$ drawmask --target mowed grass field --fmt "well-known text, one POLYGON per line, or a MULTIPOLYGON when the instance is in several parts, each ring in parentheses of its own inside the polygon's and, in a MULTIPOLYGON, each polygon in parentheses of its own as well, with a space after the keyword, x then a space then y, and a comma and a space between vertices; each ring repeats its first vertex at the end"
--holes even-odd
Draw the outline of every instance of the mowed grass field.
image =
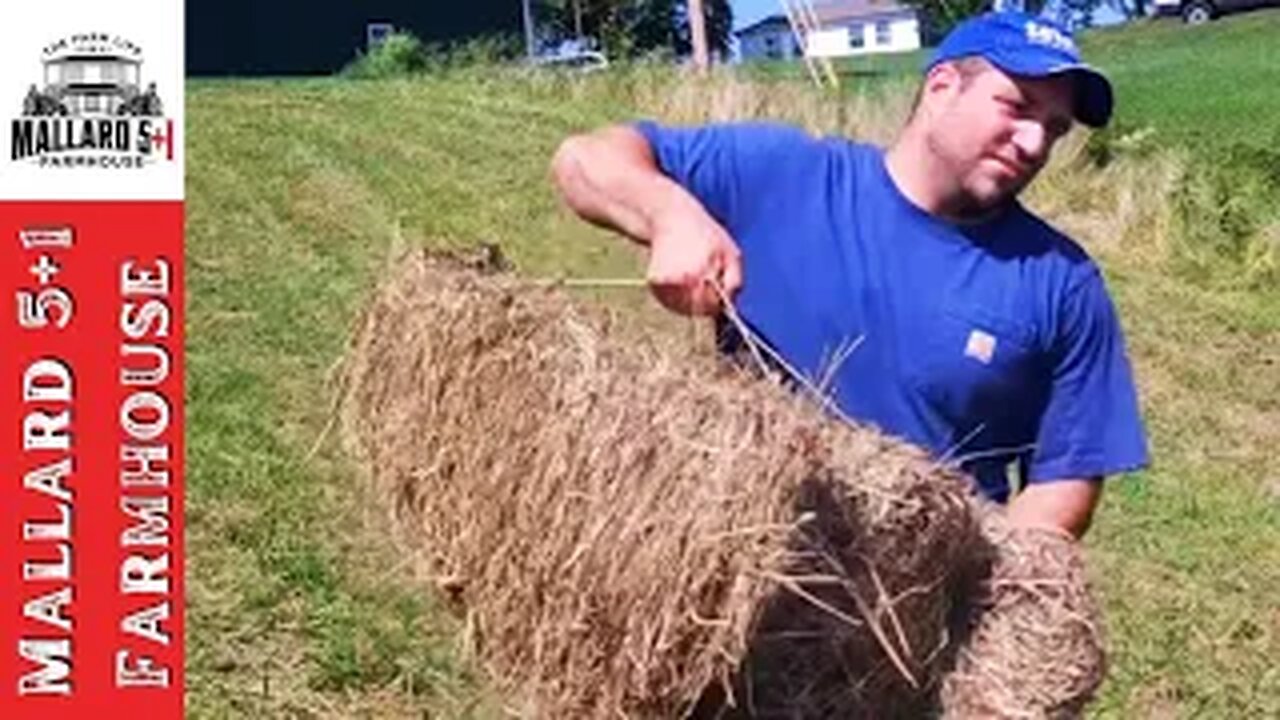
MULTIPOLYGON (((548 157, 565 134, 604 123, 672 111, 653 99, 688 82, 672 74, 618 72, 581 81, 482 70, 402 80, 191 81, 188 85, 188 713, 193 717, 372 717, 491 718, 503 715, 479 671, 460 651, 460 629, 413 576, 411 552, 394 545, 383 515, 362 492, 359 477, 342 455, 333 421, 340 360, 363 302, 395 254, 417 246, 464 248, 498 242, 524 275, 637 275, 637 257, 624 243, 571 220, 557 205, 545 176, 548 157)), ((1113 480, 1087 546, 1109 625, 1111 671, 1096 717, 1279 717, 1280 700, 1280 294, 1273 283, 1238 281, 1250 269, 1242 258, 1222 258, 1188 273, 1172 249, 1194 220, 1176 214, 1187 144, 1265 142, 1269 119, 1280 117, 1276 73, 1280 13, 1260 13, 1190 30, 1171 24, 1096 33, 1086 40, 1116 77, 1126 127, 1157 127, 1154 146, 1103 169, 1068 167, 1045 176, 1029 201, 1084 238, 1105 267, 1129 337, 1156 462, 1148 472, 1113 480)), ((1280 231, 1264 217, 1259 242, 1280 242, 1280 231)), ((611 295, 603 300, 643 304, 636 296, 611 295)))

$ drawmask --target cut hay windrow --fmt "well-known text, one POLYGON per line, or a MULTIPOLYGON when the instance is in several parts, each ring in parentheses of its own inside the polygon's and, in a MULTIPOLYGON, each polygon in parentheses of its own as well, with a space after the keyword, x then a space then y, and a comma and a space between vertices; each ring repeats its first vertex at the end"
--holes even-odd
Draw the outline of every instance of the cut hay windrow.
MULTIPOLYGON (((790 718, 916 717, 935 710, 943 687, 948 704, 1025 701, 983 694, 982 678, 1007 679, 987 666, 1011 646, 989 640, 1029 622, 1058 623, 1065 604, 1044 605, 1034 592, 999 602, 1009 588, 994 582, 1002 554, 983 533, 985 509, 970 496, 968 480, 918 451, 872 430, 839 422, 776 382, 689 352, 679 340, 637 330, 606 311, 575 303, 559 290, 467 270, 440 258, 408 257, 369 308, 346 369, 345 434, 425 571, 469 617, 474 650, 519 716, 545 718, 785 717, 790 718), (991 621, 986 610, 1029 605, 1036 611, 1006 623, 991 621), (963 678, 943 682, 958 657, 963 678), (970 627, 979 643, 963 652, 970 627)), ((1071 698, 1026 695, 1026 715, 1086 699, 1097 686, 1100 657, 1090 658, 1094 681, 1070 686, 1071 698)), ((1086 594, 1080 575, 1053 576, 1086 594)), ((1034 636, 1013 650, 1039 653, 1034 636)), ((1093 606, 1069 607, 1091 621, 1093 606)), ((1040 639, 1059 643, 1065 636, 1048 632, 1040 639)))

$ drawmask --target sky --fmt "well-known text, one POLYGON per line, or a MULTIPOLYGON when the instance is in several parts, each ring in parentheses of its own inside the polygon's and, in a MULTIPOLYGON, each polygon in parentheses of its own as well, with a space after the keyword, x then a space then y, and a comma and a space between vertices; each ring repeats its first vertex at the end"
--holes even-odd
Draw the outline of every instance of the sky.
POLYGON ((744 27, 762 18, 772 14, 781 12, 781 6, 779 0, 730 0, 730 4, 733 11, 735 29, 744 27))

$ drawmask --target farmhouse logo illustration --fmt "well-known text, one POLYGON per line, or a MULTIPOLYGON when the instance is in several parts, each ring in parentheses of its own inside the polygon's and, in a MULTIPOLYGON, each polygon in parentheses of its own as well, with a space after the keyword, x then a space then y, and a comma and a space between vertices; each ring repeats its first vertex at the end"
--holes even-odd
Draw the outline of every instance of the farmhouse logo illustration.
POLYGON ((123 37, 100 33, 73 34, 46 45, 40 56, 44 76, 30 85, 21 103, 21 115, 11 121, 11 161, 31 163, 50 168, 96 167, 114 169, 134 169, 174 160, 175 123, 164 115, 163 103, 155 82, 144 82, 142 48, 123 37))

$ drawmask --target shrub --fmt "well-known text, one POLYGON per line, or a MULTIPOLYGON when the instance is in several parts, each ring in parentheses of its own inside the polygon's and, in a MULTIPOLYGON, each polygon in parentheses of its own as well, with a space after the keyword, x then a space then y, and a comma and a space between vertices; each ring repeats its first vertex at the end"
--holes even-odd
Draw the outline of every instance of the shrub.
POLYGON ((359 54, 355 60, 345 67, 342 74, 349 77, 367 79, 379 79, 409 75, 424 70, 428 66, 429 56, 428 50, 416 37, 409 33, 398 32, 389 36, 380 44, 367 53, 359 54))
POLYGON ((1273 231, 1280 218, 1280 149, 1237 143, 1197 157, 1174 198, 1182 244, 1180 258, 1184 267, 1199 276, 1225 274, 1235 282, 1250 286, 1263 285, 1276 279, 1280 254, 1273 231))
POLYGON ((440 70, 495 66, 515 59, 524 52, 519 38, 504 34, 485 36, 448 44, 424 43, 409 32, 396 32, 368 53, 359 54, 341 73, 345 77, 363 79, 382 79, 440 70))

